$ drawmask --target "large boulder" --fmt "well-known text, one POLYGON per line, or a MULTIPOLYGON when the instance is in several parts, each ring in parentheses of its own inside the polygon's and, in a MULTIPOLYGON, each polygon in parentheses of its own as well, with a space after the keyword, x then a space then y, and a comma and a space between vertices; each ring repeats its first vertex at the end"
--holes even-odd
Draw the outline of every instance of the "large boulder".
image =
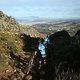
POLYGON ((80 44, 80 30, 78 30, 76 34, 74 35, 74 39, 75 38, 77 43, 80 44))
POLYGON ((33 38, 35 37, 30 37, 30 36, 25 34, 21 34, 20 37, 23 41, 24 44, 23 49, 25 51, 35 51, 37 49, 38 41, 40 38, 39 37, 33 38))
MULTIPOLYGON (((71 70, 73 70, 73 72, 79 72, 80 70, 80 46, 76 43, 74 44, 75 41, 78 41, 74 38, 77 36, 79 37, 77 38, 79 41, 80 31, 77 32, 79 33, 76 33, 75 37, 70 37, 70 35, 65 31, 60 31, 58 32, 57 32, 51 35, 50 36, 49 38, 51 42, 51 44, 47 46, 47 73, 46 71, 47 75, 52 75, 53 73, 54 76, 58 74, 58 73, 62 73, 63 70, 64 72, 64 73, 68 71, 68 69, 71 70)), ((50 78, 51 78, 51 76, 47 76, 50 78)))
POLYGON ((49 37, 51 42, 52 43, 58 46, 61 45, 67 45, 65 44, 69 45, 71 41, 70 42, 71 38, 70 35, 67 33, 69 32, 67 32, 63 30, 64 31, 60 31, 55 33, 49 36, 51 37, 49 37))

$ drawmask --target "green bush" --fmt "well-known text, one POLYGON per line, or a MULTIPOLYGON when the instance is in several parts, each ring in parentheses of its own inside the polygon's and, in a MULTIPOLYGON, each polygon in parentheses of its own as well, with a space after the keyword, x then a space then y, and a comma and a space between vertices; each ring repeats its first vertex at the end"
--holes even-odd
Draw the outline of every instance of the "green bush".
POLYGON ((10 51, 10 52, 15 53, 17 53, 19 50, 17 46, 14 42, 8 42, 8 47, 10 51))
MULTIPOLYGON (((6 60, 6 57, 5 54, 0 52, 0 65, 2 65, 4 60, 6 60)), ((1 67, 1 66, 0 66, 1 67)))

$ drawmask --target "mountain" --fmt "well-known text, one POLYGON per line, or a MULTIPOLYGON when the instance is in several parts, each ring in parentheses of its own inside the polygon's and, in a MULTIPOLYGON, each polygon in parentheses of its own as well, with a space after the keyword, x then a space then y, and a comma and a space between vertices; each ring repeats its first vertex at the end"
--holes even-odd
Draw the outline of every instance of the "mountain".
POLYGON ((48 23, 40 24, 42 23, 32 25, 32 27, 33 27, 40 31, 41 32, 45 33, 50 34, 54 33, 58 31, 64 30, 68 31, 71 36, 73 36, 80 28, 80 20, 79 19, 77 20, 63 20, 53 21, 48 23))
POLYGON ((0 10, 0 80, 37 80, 74 80, 80 80, 80 30, 75 34, 75 33, 80 27, 80 22, 79 20, 63 21, 59 21, 56 23, 51 22, 44 24, 36 24, 31 27, 24 24, 20 24, 13 18, 8 16, 2 12, 0 10), (43 40, 41 37, 44 37, 45 35, 41 33, 40 34, 37 30, 41 31, 44 33, 50 33, 49 40, 50 38, 50 45, 49 43, 46 47, 46 52, 47 56, 46 58, 47 64, 43 65, 41 65, 41 69, 40 70, 38 69, 39 65, 39 60, 41 60, 40 53, 41 52, 37 51, 37 55, 35 59, 34 51, 37 50, 37 46, 39 43, 40 38, 43 40), (69 31, 71 35, 76 34, 74 36, 70 36, 68 33, 69 31), (27 72, 29 68, 30 72, 28 75, 27 72), (34 63, 34 65, 33 65, 31 61, 33 61, 34 63), (32 64, 28 66, 29 63, 31 63, 32 64), (35 27, 37 29, 34 29, 35 27), (33 26, 34 28, 32 28, 33 26), (33 58, 32 56, 33 54, 33 58), (34 58, 34 61, 33 60, 34 58))
POLYGON ((13 71, 13 67, 15 63, 19 57, 20 55, 22 59, 23 57, 23 59, 28 57, 29 55, 30 57, 31 52, 30 55, 28 51, 25 52, 22 47, 23 47, 24 44, 20 37, 21 34, 25 34, 26 36, 35 37, 42 37, 45 35, 40 33, 37 31, 37 30, 29 26, 19 24, 16 20, 17 19, 15 19, 10 16, 8 16, 1 11, 0 10, 0 80, 4 80, 5 79, 1 79, 1 77, 5 77, 11 75, 13 71), (11 58, 13 57, 14 55, 16 59, 11 58))
POLYGON ((17 18, 17 20, 21 25, 21 23, 24 24, 32 26, 32 25, 37 24, 45 24, 50 23, 48 24, 53 23, 59 22, 59 20, 55 20, 46 18, 17 18))
POLYGON ((25 21, 32 21, 40 19, 38 16, 29 16, 25 17, 19 17, 15 19, 20 22, 25 21))
POLYGON ((78 30, 80 29, 80 19, 61 19, 63 20, 57 19, 58 20, 52 19, 44 19, 38 18, 40 19, 36 19, 29 21, 31 20, 25 20, 23 19, 19 21, 19 20, 17 21, 21 24, 23 24, 31 26, 36 29, 40 32, 43 33, 50 34, 54 33, 58 31, 64 30, 68 31, 71 36, 73 36, 77 31, 78 30))
MULTIPOLYGON (((10 16, 8 16, 1 11, 0 12, 0 31, 5 31, 12 33, 16 32, 16 34, 20 33, 18 34, 23 33, 24 33, 31 36, 38 36, 38 37, 43 34, 38 33, 38 31, 33 28, 32 27, 20 24, 15 20, 17 19, 15 19, 10 16), (36 35, 36 33, 37 33, 37 34, 36 35)), ((4 32, 4 33, 5 33, 6 32, 4 32)))

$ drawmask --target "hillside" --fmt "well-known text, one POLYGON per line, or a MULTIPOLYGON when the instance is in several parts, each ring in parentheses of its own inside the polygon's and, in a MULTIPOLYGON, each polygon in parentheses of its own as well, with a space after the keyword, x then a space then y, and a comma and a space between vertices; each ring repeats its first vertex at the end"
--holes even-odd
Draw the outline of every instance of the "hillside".
POLYGON ((23 51, 22 49, 23 45, 24 45, 22 40, 20 39, 20 35, 23 34, 30 35, 32 37, 44 37, 44 34, 39 33, 38 31, 33 28, 29 26, 24 25, 20 25, 18 22, 17 23, 15 19, 10 16, 8 16, 1 11, 0 12, 0 79, 3 74, 4 77, 5 73, 5 69, 6 71, 9 67, 12 71, 13 68, 8 64, 14 64, 14 62, 12 62, 11 58, 11 54, 13 54, 17 56, 19 56, 19 55, 23 57, 27 57, 24 55, 29 53, 23 51))
POLYGON ((50 23, 40 24, 35 24, 31 26, 33 27, 40 31, 41 32, 50 34, 54 33, 58 31, 64 30, 68 31, 68 32, 72 37, 80 28, 80 20, 61 20, 57 21, 56 22, 54 21, 50 22, 52 23, 48 22, 50 23), (55 22, 55 23, 54 24, 54 22, 55 22))
POLYGON ((36 36, 37 37, 42 36, 42 34, 38 32, 38 31, 31 27, 30 26, 22 25, 17 22, 16 21, 15 19, 10 16, 8 16, 2 12, 0 10, 0 32, 6 33, 3 31, 6 31, 8 33, 15 34, 13 33, 17 34, 24 33, 33 37, 36 36), (37 34, 36 35, 36 33, 37 33, 37 34))
POLYGON ((13 18, 8 16, 2 12, 0 10, 0 80, 80 80, 80 25, 79 20, 77 21, 68 21, 60 22, 53 24, 52 23, 48 24, 37 24, 32 26, 36 28, 36 29, 32 28, 32 27, 21 24, 20 24, 13 18), (38 47, 39 41, 41 37, 42 42, 43 40, 44 42, 43 38, 47 34, 38 33, 41 32, 50 34, 49 37, 50 42, 51 43, 47 44, 45 51, 46 49, 46 55, 47 53, 46 60, 46 65, 45 63, 44 65, 42 61, 41 68, 40 70, 39 68, 39 62, 42 58, 41 57, 40 52, 37 47, 38 47), (34 52, 35 51, 36 51, 37 49, 37 53, 35 57, 34 52), (30 67, 30 70, 28 74, 27 73, 29 69, 30 67), (37 29, 39 30, 39 32, 36 30, 37 29), (31 65, 28 64, 31 63, 31 65), (33 65, 32 63, 33 60, 33 65), (33 58, 32 56, 33 54, 33 58))

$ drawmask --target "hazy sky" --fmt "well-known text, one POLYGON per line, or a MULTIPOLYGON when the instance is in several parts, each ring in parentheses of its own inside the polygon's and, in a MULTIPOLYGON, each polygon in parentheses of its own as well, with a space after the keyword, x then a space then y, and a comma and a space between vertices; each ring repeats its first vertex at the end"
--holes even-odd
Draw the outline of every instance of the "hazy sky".
POLYGON ((21 17, 36 16, 46 18, 80 18, 80 0, 0 0, 0 10, 6 13, 7 15, 15 17, 21 17))

